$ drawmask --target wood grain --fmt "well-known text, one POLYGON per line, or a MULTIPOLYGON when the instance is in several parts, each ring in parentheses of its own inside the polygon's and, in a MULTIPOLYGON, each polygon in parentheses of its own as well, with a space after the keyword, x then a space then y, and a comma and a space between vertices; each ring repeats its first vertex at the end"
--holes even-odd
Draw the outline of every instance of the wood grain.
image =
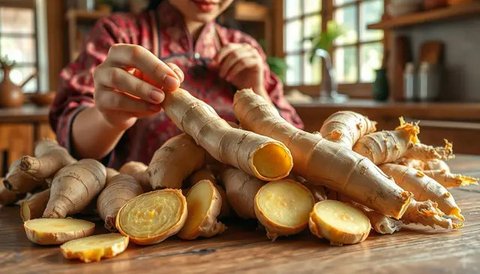
MULTIPOLYGON (((126 252, 116 257, 96 263, 86 264, 75 261, 67 261, 61 255, 58 247, 40 247, 29 242, 25 237, 17 207, 0 208, 0 264, 2 273, 140 273, 148 272, 163 273, 215 273, 238 272, 275 273, 310 273, 315 272, 360 273, 480 273, 480 187, 471 187, 467 189, 456 189, 452 191, 466 218, 465 228, 458 231, 445 231, 413 226, 393 235, 383 236, 372 233, 366 241, 357 245, 338 247, 329 246, 326 241, 313 237, 306 232, 300 235, 279 239, 274 242, 267 240, 264 232, 256 228, 255 222, 246 221, 242 222, 227 222, 229 229, 224 234, 214 238, 191 241, 184 241, 173 238, 154 246, 140 247, 131 244, 126 252)), ((451 162, 453 172, 479 173, 480 156, 459 156, 451 162)), ((96 233, 103 233, 104 229, 98 228, 96 233)))

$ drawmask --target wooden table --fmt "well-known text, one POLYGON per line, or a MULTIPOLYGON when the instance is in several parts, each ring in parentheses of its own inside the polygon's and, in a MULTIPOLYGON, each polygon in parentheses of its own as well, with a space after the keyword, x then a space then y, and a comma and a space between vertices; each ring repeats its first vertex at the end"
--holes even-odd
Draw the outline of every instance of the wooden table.
MULTIPOLYGON (((480 187, 475 186, 467 188, 451 190, 466 218, 465 227, 458 231, 446 231, 414 226, 392 235, 378 235, 374 233, 363 243, 351 246, 331 247, 326 241, 315 238, 307 233, 287 238, 281 238, 274 242, 267 240, 263 231, 256 229, 256 222, 229 223, 229 230, 222 235, 214 238, 191 241, 183 241, 173 238, 154 246, 140 247, 131 244, 126 252, 114 258, 104 260, 98 263, 85 264, 77 261, 65 260, 57 247, 43 247, 32 244, 26 239, 18 212, 18 207, 0 208, 0 273, 148 273, 202 273, 244 271, 263 273, 307 273, 328 271, 338 273, 370 273, 374 272, 391 273, 480 273, 480 187)), ((459 156, 451 162, 453 171, 480 177, 480 156, 459 156)), ((104 231, 99 227, 98 232, 104 231)))

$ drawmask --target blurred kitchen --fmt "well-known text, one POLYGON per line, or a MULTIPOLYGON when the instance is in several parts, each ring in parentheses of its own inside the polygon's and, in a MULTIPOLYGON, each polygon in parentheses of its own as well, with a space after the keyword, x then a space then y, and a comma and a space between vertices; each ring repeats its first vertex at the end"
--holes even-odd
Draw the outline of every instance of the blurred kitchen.
MULTIPOLYGON (((287 97, 297 110, 309 131, 318 131, 325 118, 335 111, 348 109, 362 113, 377 121, 379 129, 391 129, 398 125, 398 117, 403 116, 410 121, 421 121, 421 140, 430 144, 442 145, 444 137, 454 142, 456 153, 480 154, 480 145, 477 141, 480 130, 480 50, 480 1, 472 0, 262 0, 256 1, 236 0, 220 19, 220 23, 247 32, 259 41, 267 54, 270 67, 283 80, 287 97)), ((54 135, 48 123, 48 107, 54 96, 60 70, 70 61, 75 59, 85 39, 96 20, 117 11, 141 12, 149 2, 142 0, 0 0, 0 55, 1 59, 0 84, 0 173, 4 174, 11 161, 32 153, 34 141, 54 135)))

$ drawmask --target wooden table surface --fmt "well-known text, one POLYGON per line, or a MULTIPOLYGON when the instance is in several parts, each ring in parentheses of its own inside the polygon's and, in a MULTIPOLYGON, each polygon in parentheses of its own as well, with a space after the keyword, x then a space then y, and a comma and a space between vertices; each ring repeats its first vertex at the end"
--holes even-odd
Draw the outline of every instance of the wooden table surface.
MULTIPOLYGON (((339 273, 480 273, 480 187, 476 186, 467 188, 451 190, 466 219, 465 227, 458 231, 435 230, 417 226, 411 226, 393 235, 378 235, 373 232, 365 242, 355 245, 339 247, 330 246, 326 241, 315 238, 307 233, 286 238, 281 238, 274 242, 267 240, 263 231, 256 229, 256 222, 228 222, 229 228, 224 234, 214 238, 191 241, 184 241, 174 238, 153 246, 141 247, 130 244, 127 251, 114 258, 88 264, 64 259, 57 247, 42 247, 31 243, 26 239, 18 212, 18 207, 0 208, 0 273, 148 273, 214 273, 221 272, 296 273, 308 273, 328 271, 339 273)), ((480 177, 480 156, 459 156, 451 161, 452 171, 480 177)), ((103 232, 100 222, 97 226, 99 233, 103 232)))

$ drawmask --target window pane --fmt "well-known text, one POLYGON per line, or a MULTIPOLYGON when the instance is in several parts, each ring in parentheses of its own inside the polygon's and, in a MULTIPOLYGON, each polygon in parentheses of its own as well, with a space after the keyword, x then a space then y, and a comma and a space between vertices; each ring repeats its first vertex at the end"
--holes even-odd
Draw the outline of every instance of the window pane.
POLYGON ((335 15, 335 19, 339 26, 344 30, 344 34, 335 40, 337 44, 342 44, 355 43, 357 40, 357 18, 356 7, 355 5, 336 10, 335 15))
POLYGON ((301 1, 297 0, 284 0, 284 14, 285 18, 289 18, 293 17, 298 16, 301 14, 301 1))
MULTIPOLYGON (((321 28, 321 19, 320 15, 316 16, 317 15, 313 16, 310 16, 305 18, 303 31, 304 29, 304 37, 308 38, 310 37, 319 35, 321 28)), ((311 41, 307 40, 305 40, 303 44, 304 45, 304 49, 308 49, 312 47, 312 45, 311 41)))
MULTIPOLYGON (((322 0, 304 0, 304 4, 303 9, 304 9, 304 13, 310 13, 318 11, 322 10, 321 9, 322 0)), ((299 0, 298 2, 300 2, 299 0)))
POLYGON ((360 50, 360 64, 361 82, 374 82, 374 69, 380 69, 383 55, 383 47, 381 43, 373 43, 369 44, 361 45, 360 50))
POLYGON ((373 23, 380 21, 383 14, 383 0, 377 0, 375 1, 360 2, 360 40, 363 41, 374 40, 378 40, 382 39, 383 35, 383 30, 367 30, 367 25, 373 23))
POLYGON ((301 84, 301 55, 289 55, 287 56, 286 57, 286 62, 288 67, 287 70, 286 77, 286 81, 288 85, 297 85, 301 84))
MULTIPOLYGON (((10 78, 13 82, 17 84, 21 84, 25 80, 35 71, 35 67, 14 67, 10 73, 10 78)), ((37 78, 32 78, 22 89, 26 92, 36 92, 37 90, 37 78)), ((2 74, 2 78, 3 80, 3 76, 2 74)))
POLYGON ((296 21, 288 22, 286 24, 284 38, 285 39, 284 43, 286 52, 292 52, 290 51, 300 50, 302 45, 302 37, 301 20, 294 20, 296 21))
POLYGON ((35 38, 25 37, 17 38, 7 37, 3 36, 0 40, 0 52, 1 56, 8 56, 9 59, 17 62, 18 63, 34 63, 36 60, 36 55, 35 48, 36 50, 35 42, 35 38))
POLYGON ((335 67, 338 83, 352 83, 357 82, 357 69, 356 58, 357 52, 356 47, 352 46, 353 47, 348 47, 340 48, 336 49, 335 54, 335 67))
POLYGON ((35 32, 34 25, 34 13, 32 9, 20 8, 0 7, 0 32, 5 33, 17 33, 32 34, 35 32))
POLYGON ((321 72, 322 74, 321 67, 321 62, 319 58, 314 59, 313 63, 310 63, 308 54, 304 55, 304 69, 303 78, 304 84, 309 85, 316 85, 320 84, 321 80, 321 72))
MULTIPOLYGON (((348 3, 354 2, 356 0, 334 0, 334 5, 336 6, 348 3)), ((322 0, 318 0, 320 1, 322 0)))

